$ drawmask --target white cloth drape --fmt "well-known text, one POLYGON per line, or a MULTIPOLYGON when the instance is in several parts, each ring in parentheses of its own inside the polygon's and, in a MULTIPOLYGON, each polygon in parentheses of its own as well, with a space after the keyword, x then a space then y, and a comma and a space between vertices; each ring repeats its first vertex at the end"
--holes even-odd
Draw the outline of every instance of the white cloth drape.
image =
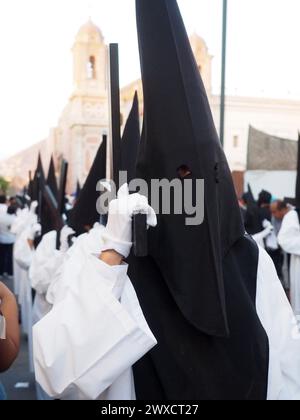
POLYGON ((270 348, 269 374, 268 395, 268 400, 300 400, 300 334, 296 319, 282 287, 272 260, 264 250, 260 249, 257 283, 257 312, 263 326, 268 335, 270 348))
POLYGON ((148 326, 142 312, 133 287, 127 276, 127 266, 109 267, 93 255, 82 256, 80 272, 75 268, 72 274, 72 285, 63 299, 55 305, 48 315, 34 327, 34 345, 36 378, 48 395, 65 399, 100 399, 104 398, 119 399, 135 399, 134 388, 131 367, 157 343, 148 326))

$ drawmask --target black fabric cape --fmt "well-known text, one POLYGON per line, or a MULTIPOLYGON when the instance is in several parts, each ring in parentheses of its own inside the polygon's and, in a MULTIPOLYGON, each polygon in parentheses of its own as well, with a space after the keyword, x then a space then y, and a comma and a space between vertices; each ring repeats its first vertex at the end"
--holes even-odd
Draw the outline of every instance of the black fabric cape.
POLYGON ((130 267, 130 277, 133 281, 142 308, 150 328, 158 341, 158 345, 134 366, 134 375, 137 400, 267 400, 269 357, 269 349, 267 336, 258 318, 255 307, 257 274, 258 248, 250 237, 244 237, 237 242, 223 260, 223 268, 228 320, 231 332, 229 338, 213 337, 202 333, 187 321, 173 299, 157 265, 152 258, 141 259, 134 265, 130 267))
POLYGON ((58 200, 58 188, 56 176, 55 171, 55 167, 53 157, 51 157, 48 174, 47 179, 47 184, 50 188, 56 200, 58 200))
POLYGON ((131 257, 129 274, 137 292, 143 310, 151 329, 158 340, 158 346, 134 367, 138 399, 266 399, 268 359, 268 340, 256 314, 255 297, 258 256, 257 246, 244 236, 244 228, 228 165, 217 135, 205 90, 189 42, 176 0, 136 0, 138 33, 144 94, 144 125, 136 175, 146 180, 150 185, 151 179, 176 179, 179 167, 188 167, 192 180, 205 179, 205 219, 203 225, 190 227, 185 224, 186 215, 158 215, 158 227, 149 232, 149 257, 142 259, 131 257))

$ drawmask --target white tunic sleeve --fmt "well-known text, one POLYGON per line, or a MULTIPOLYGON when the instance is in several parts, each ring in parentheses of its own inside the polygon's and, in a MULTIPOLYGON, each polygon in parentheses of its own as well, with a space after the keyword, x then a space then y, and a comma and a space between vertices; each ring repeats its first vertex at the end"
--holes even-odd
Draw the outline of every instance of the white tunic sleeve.
MULTIPOLYGON (((50 313, 34 327, 34 343, 36 378, 39 383, 49 396, 65 399, 96 399, 109 394, 109 387, 118 388, 117 384, 125 378, 131 379, 130 368, 152 348, 156 345, 156 341, 147 324, 143 315, 134 290, 127 276, 127 266, 110 267, 95 257, 89 254, 82 262, 82 270, 79 274, 74 270, 72 284, 63 300, 56 304, 50 313)), ((132 382, 127 380, 120 395, 114 394, 114 398, 122 398, 126 393, 124 387, 132 388, 132 382)))
POLYGON ((279 280, 272 260, 264 250, 260 248, 257 283, 257 312, 269 339, 270 354, 269 369, 268 400, 300 400, 300 335, 296 320, 290 305, 279 280))
POLYGON ((283 220, 282 226, 280 231, 278 235, 278 242, 282 249, 287 253, 295 255, 300 256, 300 227, 298 215, 296 211, 292 210, 287 214, 283 220))

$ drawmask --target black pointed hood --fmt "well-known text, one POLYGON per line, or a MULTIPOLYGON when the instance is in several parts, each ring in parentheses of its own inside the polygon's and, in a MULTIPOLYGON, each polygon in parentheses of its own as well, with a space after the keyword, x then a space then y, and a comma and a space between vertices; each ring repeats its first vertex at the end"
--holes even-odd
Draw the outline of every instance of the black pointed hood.
POLYGON ((82 189, 74 207, 70 215, 69 225, 74 229, 77 235, 83 234, 87 231, 86 226, 93 227, 94 224, 100 220, 100 216, 97 211, 96 204, 99 197, 99 192, 96 191, 97 182, 106 178, 106 171, 107 141, 104 139, 98 151, 92 167, 90 171, 87 179, 82 189))
POLYGON ((258 203, 255 199, 251 186, 248 183, 248 191, 245 195, 244 199, 246 200, 247 206, 244 223, 247 233, 251 235, 255 235, 263 230, 264 210, 259 208, 258 203))
POLYGON ((121 171, 127 171, 128 177, 128 183, 135 178, 136 170, 136 165, 138 150, 140 143, 141 136, 140 135, 139 105, 138 100, 138 95, 136 91, 135 93, 132 108, 126 123, 122 138, 121 145, 121 171))
POLYGON ((40 197, 39 191, 43 186, 45 183, 45 173, 43 167, 41 156, 39 152, 38 159, 37 168, 36 168, 34 177, 32 185, 32 201, 39 201, 40 197))
POLYGON ((82 189, 79 181, 78 179, 76 187, 76 191, 75 195, 76 201, 79 197, 82 189))
POLYGON ((45 173, 43 167, 41 155, 39 152, 38 160, 37 169, 36 168, 36 173, 40 174, 41 178, 44 183, 45 179, 45 173))
POLYGON ((254 197, 252 189, 249 183, 248 186, 248 191, 243 194, 242 198, 246 204, 248 208, 250 206, 256 206, 257 208, 257 203, 254 197))
POLYGON ((254 195, 250 184, 248 184, 248 203, 246 204, 253 205, 253 206, 258 204, 257 203, 254 197, 254 195))
POLYGON ((229 334, 223 279, 222 259, 236 242, 245 235, 240 211, 230 171, 216 131, 205 89, 195 60, 176 0, 136 0, 138 34, 144 94, 144 125, 136 175, 150 183, 151 179, 167 179, 172 180, 178 176, 178 168, 188 168, 192 175, 192 179, 205 179, 205 220, 201 226, 185 226, 186 215, 158 215, 158 227, 149 233, 149 250, 179 308, 189 322, 198 329, 210 335, 223 337, 229 334))
POLYGON ((259 207, 263 205, 270 205, 272 200, 272 194, 269 192, 265 190, 263 190, 259 193, 258 204, 259 207))
MULTIPOLYGON (((42 190, 42 207, 39 213, 40 223, 42 227, 42 236, 52 231, 57 229, 57 223, 58 213, 49 207, 49 203, 47 201, 45 197, 45 189, 47 184, 53 196, 55 201, 57 202, 58 194, 57 181, 56 181, 54 161, 52 156, 51 158, 47 178, 42 184, 43 185, 42 190)), ((42 178, 45 178, 44 174, 42 178)))
POLYGON ((51 157, 48 174, 47 179, 47 184, 50 188, 56 200, 58 199, 58 188, 56 176, 55 171, 55 167, 53 157, 52 155, 51 157))

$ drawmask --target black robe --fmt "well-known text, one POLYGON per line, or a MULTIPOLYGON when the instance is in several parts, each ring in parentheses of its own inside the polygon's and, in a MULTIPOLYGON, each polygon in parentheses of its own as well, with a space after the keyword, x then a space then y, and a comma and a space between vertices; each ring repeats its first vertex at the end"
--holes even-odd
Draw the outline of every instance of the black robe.
POLYGON ((230 333, 229 338, 220 338, 209 336, 198 330, 185 319, 172 297, 152 258, 139 259, 139 265, 130 266, 129 278, 134 279, 134 284, 149 325, 159 344, 133 367, 137 398, 142 400, 266 400, 267 394, 269 359, 269 346, 268 339, 256 312, 256 290, 258 259, 258 247, 250 237, 245 237, 237 242, 223 260, 223 266, 227 311, 230 333), (146 288, 147 294, 143 293, 146 288))

